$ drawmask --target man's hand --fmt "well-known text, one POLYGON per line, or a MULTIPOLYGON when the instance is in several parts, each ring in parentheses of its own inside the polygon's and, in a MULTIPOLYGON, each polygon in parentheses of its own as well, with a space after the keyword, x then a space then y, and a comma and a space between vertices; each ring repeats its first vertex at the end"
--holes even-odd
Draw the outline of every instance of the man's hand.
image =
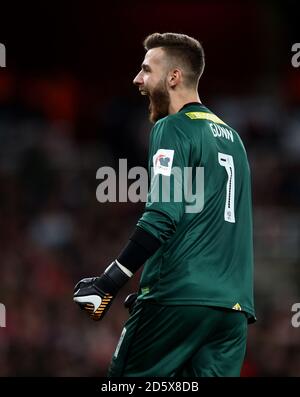
POLYGON ((102 290, 99 285, 101 285, 100 281, 100 277, 94 277, 92 278, 87 278, 83 279, 77 283, 74 289, 74 295, 73 300, 79 305, 81 309, 85 310, 93 320, 100 320, 105 314, 108 310, 112 302, 114 297, 111 293, 107 293, 102 290))
POLYGON ((132 273, 118 262, 115 260, 105 271, 100 277, 85 278, 78 282, 75 287, 74 290, 73 300, 79 305, 81 309, 85 310, 93 320, 101 320, 109 309, 112 302, 119 290, 129 279, 132 275, 132 273))
POLYGON ((138 295, 138 293, 130 293, 126 298, 124 302, 124 307, 128 309, 130 315, 133 311, 133 309, 137 299, 138 295))

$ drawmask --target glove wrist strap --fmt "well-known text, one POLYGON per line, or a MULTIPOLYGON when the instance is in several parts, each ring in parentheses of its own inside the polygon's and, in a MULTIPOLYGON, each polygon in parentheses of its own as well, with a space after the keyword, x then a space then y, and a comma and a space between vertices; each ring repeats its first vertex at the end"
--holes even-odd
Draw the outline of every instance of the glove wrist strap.
POLYGON ((109 293, 116 294, 119 290, 131 277, 132 273, 127 271, 126 273, 121 269, 122 265, 121 266, 115 261, 108 266, 103 274, 99 277, 95 283, 95 285, 105 292, 109 293))

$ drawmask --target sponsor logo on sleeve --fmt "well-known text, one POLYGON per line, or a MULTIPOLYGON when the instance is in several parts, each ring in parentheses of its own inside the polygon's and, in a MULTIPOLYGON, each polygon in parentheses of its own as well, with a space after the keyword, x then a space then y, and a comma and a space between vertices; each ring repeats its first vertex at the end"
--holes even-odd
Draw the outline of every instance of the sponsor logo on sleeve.
POLYGON ((174 154, 174 150, 160 149, 159 149, 153 157, 153 161, 154 175, 159 174, 170 176, 171 174, 172 165, 173 161, 174 154))

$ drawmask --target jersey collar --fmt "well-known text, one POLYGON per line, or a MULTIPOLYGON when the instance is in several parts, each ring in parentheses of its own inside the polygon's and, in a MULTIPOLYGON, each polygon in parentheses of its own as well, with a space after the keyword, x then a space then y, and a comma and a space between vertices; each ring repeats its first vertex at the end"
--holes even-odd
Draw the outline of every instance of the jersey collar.
POLYGON ((186 103, 178 112, 179 112, 186 108, 186 107, 193 106, 197 105, 201 107, 205 107, 204 106, 202 103, 198 102, 188 102, 190 103, 186 103))

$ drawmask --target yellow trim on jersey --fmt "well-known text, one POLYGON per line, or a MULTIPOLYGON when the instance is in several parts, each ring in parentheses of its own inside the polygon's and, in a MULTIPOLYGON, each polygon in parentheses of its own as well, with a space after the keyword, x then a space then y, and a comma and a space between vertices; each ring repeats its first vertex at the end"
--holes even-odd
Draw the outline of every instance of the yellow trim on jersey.
POLYGON ((205 112, 187 112, 189 113, 184 113, 191 119, 200 119, 209 120, 219 124, 226 124, 220 118, 213 114, 205 112))

